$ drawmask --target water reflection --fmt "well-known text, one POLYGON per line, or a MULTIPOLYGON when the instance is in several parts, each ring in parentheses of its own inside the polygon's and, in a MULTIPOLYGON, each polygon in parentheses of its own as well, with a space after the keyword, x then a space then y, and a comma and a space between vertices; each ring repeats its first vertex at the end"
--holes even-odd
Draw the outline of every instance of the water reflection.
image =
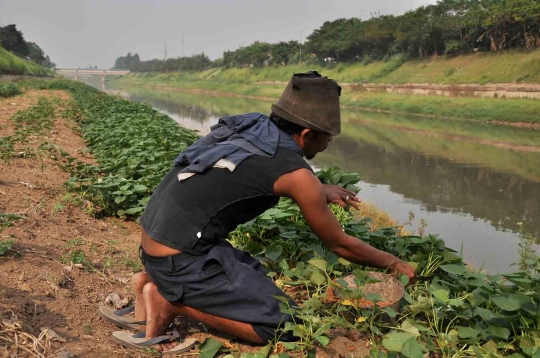
POLYGON ((365 182, 389 185, 391 191, 420 201, 424 211, 464 213, 489 222, 498 229, 513 230, 517 229, 516 222, 523 222, 525 231, 540 236, 540 224, 537 220, 540 216, 540 184, 511 173, 498 172, 488 168, 470 164, 456 162, 445 158, 393 147, 389 149, 374 144, 361 139, 349 137, 345 134, 335 140, 330 151, 319 154, 317 162, 320 165, 336 165, 350 171, 358 171, 365 182))
MULTIPOLYGON (((428 222, 427 232, 439 233, 451 246, 458 250, 463 246, 465 258, 479 267, 484 263, 486 267, 495 271, 508 271, 510 263, 517 262, 517 223, 522 222, 525 231, 540 237, 540 137, 538 131, 475 124, 413 119, 384 115, 344 111, 342 133, 326 151, 318 155, 312 163, 317 166, 340 166, 347 170, 361 173, 362 198, 376 203, 399 221, 406 221, 410 210, 428 222)), ((122 88, 122 92, 131 100, 147 102, 157 109, 163 111, 183 125, 206 134, 219 117, 231 114, 259 111, 268 114, 270 102, 226 97, 219 97, 179 92, 156 91, 138 88, 122 88)))

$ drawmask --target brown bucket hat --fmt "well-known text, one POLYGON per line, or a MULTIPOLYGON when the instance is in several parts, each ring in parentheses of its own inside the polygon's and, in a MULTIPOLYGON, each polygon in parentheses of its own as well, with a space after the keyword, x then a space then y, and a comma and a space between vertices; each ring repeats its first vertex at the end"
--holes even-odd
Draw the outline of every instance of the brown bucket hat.
POLYGON ((271 110, 280 117, 286 120, 296 124, 315 131, 324 132, 334 135, 338 135, 341 131, 339 98, 341 93, 341 87, 334 80, 323 77, 316 71, 309 71, 311 72, 294 74, 278 101, 278 103, 272 105, 271 110))

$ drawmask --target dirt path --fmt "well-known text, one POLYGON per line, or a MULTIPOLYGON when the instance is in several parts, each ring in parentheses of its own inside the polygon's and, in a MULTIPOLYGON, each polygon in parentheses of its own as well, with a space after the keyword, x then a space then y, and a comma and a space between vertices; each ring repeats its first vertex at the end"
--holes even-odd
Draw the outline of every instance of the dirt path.
MULTIPOLYGON (((51 130, 41 136, 30 135, 28 143, 15 145, 15 152, 25 152, 24 157, 13 157, 10 163, 0 162, 0 213, 18 214, 27 217, 0 231, 0 242, 13 241, 13 248, 0 258, 0 310, 2 318, 17 320, 22 324, 22 330, 37 337, 44 328, 50 328, 64 339, 66 343, 52 342, 52 350, 64 349, 80 356, 127 356, 124 350, 110 342, 108 336, 112 328, 97 317, 96 310, 110 292, 118 292, 122 297, 127 296, 129 279, 137 260, 136 252, 139 229, 136 224, 113 219, 98 220, 87 214, 94 209, 90 203, 86 202, 76 195, 67 193, 63 185, 70 175, 60 169, 51 153, 37 148, 44 142, 58 146, 75 157, 87 162, 93 159, 78 152, 85 147, 74 122, 57 117, 51 130), (100 273, 93 272, 87 267, 81 269, 71 266, 68 262, 84 255, 100 273), (104 264, 108 259, 111 263, 109 268, 104 264)), ((62 92, 40 92, 34 91, 18 97, 0 100, 0 137, 14 135, 14 129, 11 117, 19 110, 27 109, 41 97, 57 103, 57 115, 64 107, 70 96, 62 92)), ((0 353, 4 350, 4 356, 13 352, 13 346, 1 346, 7 343, 5 339, 0 342, 0 353)))

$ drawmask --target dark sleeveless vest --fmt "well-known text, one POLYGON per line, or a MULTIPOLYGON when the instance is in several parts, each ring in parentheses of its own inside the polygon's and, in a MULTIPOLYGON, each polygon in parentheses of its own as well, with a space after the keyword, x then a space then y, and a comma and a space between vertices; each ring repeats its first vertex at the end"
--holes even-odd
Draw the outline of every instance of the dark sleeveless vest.
POLYGON ((160 183, 153 194, 141 219, 141 226, 150 237, 166 246, 196 255, 201 255, 207 252, 220 240, 224 239, 239 225, 253 219, 278 203, 279 197, 274 194, 273 185, 281 175, 303 168, 312 170, 308 163, 295 151, 279 147, 274 157, 253 156, 246 159, 232 172, 222 168, 211 168, 202 174, 198 174, 180 183, 177 176, 182 167, 173 167, 160 183))

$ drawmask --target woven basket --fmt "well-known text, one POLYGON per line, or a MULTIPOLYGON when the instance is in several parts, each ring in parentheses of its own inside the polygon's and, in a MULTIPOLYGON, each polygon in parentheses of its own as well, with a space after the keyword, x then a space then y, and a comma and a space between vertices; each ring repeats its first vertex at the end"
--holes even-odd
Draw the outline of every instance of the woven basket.
MULTIPOLYGON (((378 272, 367 272, 367 275, 371 278, 381 281, 382 282, 369 283, 360 288, 361 292, 365 295, 372 293, 378 294, 385 299, 382 301, 376 303, 379 308, 391 307, 394 311, 398 312, 402 298, 404 294, 404 287, 394 276, 378 272)), ((336 303, 344 300, 340 296, 338 288, 333 287, 329 287, 327 291, 326 300, 329 303, 336 303)), ((374 302, 363 298, 352 300, 352 302, 356 307, 367 308, 373 308, 374 302)), ((348 290, 355 290, 359 288, 354 281, 355 277, 354 275, 349 275, 341 279, 348 283, 348 290)), ((334 281, 337 286, 341 286, 340 285, 334 281)))

